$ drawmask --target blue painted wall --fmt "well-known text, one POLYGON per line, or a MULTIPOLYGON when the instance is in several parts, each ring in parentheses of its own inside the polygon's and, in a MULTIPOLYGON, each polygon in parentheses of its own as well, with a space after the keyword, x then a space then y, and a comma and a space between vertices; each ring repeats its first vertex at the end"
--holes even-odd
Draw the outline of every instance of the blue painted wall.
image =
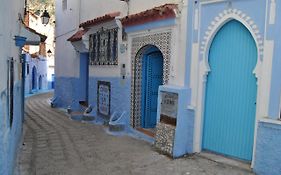
POLYGON ((6 104, 7 90, 0 92, 0 126, 0 174, 3 175, 8 175, 13 174, 14 167, 16 162, 16 156, 22 133, 22 115, 21 106, 22 102, 21 97, 22 97, 21 92, 21 87, 20 82, 16 82, 15 84, 14 91, 14 117, 12 127, 10 127, 10 120, 8 116, 7 115, 7 102, 6 104))
POLYGON ((126 111, 129 116, 130 114, 130 102, 131 96, 130 98, 131 81, 130 77, 128 77, 124 80, 119 77, 90 77, 89 80, 89 104, 90 104, 95 107, 97 106, 97 93, 98 81, 103 81, 110 82, 111 84, 111 104, 110 108, 111 114, 116 111, 122 113, 120 112, 126 111))
MULTIPOLYGON (((88 99, 90 104, 96 108, 97 104, 97 91, 98 81, 106 81, 111 83, 111 110, 110 108, 111 113, 115 111, 120 111, 118 112, 126 111, 130 115, 130 77, 123 80, 119 77, 90 77, 89 80, 88 95, 89 95, 88 99)), ((81 80, 79 78, 59 77, 61 78, 56 78, 55 93, 54 97, 57 97, 56 106, 57 107, 67 108, 68 106, 72 104, 72 110, 80 110, 79 100, 83 100, 83 95, 81 95, 81 83, 80 85, 81 80)))
POLYGON ((88 53, 82 53, 81 52, 80 57, 79 77, 75 78, 76 77, 55 77, 55 91, 54 96, 57 100, 55 102, 56 107, 68 108, 70 105, 72 110, 80 110, 81 108, 79 104, 79 101, 86 101, 88 97, 88 78, 89 74, 88 59, 88 53))
POLYGON ((258 127, 256 150, 254 169, 255 172, 260 175, 280 175, 281 173, 281 168, 280 164, 281 160, 281 122, 278 123, 280 124, 275 124, 264 122, 259 122, 258 127))
POLYGON ((71 105, 72 109, 75 110, 79 110, 79 100, 82 99, 81 96, 81 94, 79 94, 80 90, 80 80, 79 78, 67 77, 55 77, 55 83, 56 81, 55 87, 55 91, 54 96, 56 99, 55 103, 56 107, 59 107, 66 108, 71 105))

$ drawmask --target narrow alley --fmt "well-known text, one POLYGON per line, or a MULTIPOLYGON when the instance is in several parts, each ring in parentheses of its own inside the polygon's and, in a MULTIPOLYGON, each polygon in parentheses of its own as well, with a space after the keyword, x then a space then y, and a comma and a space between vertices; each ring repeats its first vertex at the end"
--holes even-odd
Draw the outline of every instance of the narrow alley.
POLYGON ((245 175, 250 173, 244 170, 217 163, 200 157, 196 155, 178 159, 173 161, 166 156, 158 154, 149 143, 126 136, 122 137, 109 136, 104 130, 105 126, 99 126, 87 123, 83 123, 71 120, 68 117, 63 111, 51 108, 49 104, 49 100, 53 94, 50 93, 32 96, 27 100, 26 107, 26 115, 24 127, 24 138, 19 157, 17 170, 16 174, 29 175, 35 174, 38 175, 42 174, 55 175, 61 174, 86 175, 104 175, 102 174, 114 175, 137 174, 142 175, 146 174, 189 175, 193 175, 229 174, 227 175, 238 174, 245 175))

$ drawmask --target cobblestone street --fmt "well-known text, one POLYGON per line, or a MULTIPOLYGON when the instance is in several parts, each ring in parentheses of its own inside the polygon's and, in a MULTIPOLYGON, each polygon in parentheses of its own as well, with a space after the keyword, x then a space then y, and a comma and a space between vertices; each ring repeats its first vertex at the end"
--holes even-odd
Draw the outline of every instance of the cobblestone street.
POLYGON ((237 168, 211 161, 196 155, 188 157, 172 160, 166 156, 158 154, 149 143, 126 136, 122 137, 116 137, 108 135, 104 130, 104 126, 98 126, 91 124, 70 120, 64 112, 50 107, 48 101, 53 94, 49 93, 34 96, 27 99, 26 106, 26 115, 24 127, 24 137, 18 162, 17 174, 33 175, 34 174, 39 175, 43 174, 48 175, 122 175, 130 174, 143 175, 232 175, 246 175, 251 173, 243 169, 237 168))

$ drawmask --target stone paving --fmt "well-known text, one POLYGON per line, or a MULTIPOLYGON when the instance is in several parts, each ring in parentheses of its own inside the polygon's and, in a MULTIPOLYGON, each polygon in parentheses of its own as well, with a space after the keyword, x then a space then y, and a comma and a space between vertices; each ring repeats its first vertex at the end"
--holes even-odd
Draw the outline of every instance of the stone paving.
POLYGON ((24 133, 23 144, 20 151, 16 173, 22 175, 130 175, 203 175, 247 175, 252 173, 243 169, 219 163, 194 155, 174 160, 158 153, 154 150, 151 144, 144 141, 125 136, 119 137, 107 135, 104 130, 104 126, 99 126, 87 123, 70 120, 66 114, 61 110, 50 108, 48 101, 53 94, 49 93, 34 96, 29 98, 26 103, 26 117, 24 127, 24 133))

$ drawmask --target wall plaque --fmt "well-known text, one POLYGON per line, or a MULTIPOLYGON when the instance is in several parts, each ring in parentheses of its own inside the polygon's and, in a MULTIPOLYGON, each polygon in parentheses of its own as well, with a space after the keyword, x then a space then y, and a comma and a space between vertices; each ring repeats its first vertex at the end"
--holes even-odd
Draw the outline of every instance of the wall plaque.
POLYGON ((110 116, 110 86, 110 82, 98 81, 98 88, 97 93, 98 101, 97 99, 98 107, 98 113, 104 116, 110 116))
POLYGON ((169 92, 161 92, 162 101, 161 102, 161 109, 160 114, 166 116, 173 118, 177 118, 178 102, 178 94, 169 92))

